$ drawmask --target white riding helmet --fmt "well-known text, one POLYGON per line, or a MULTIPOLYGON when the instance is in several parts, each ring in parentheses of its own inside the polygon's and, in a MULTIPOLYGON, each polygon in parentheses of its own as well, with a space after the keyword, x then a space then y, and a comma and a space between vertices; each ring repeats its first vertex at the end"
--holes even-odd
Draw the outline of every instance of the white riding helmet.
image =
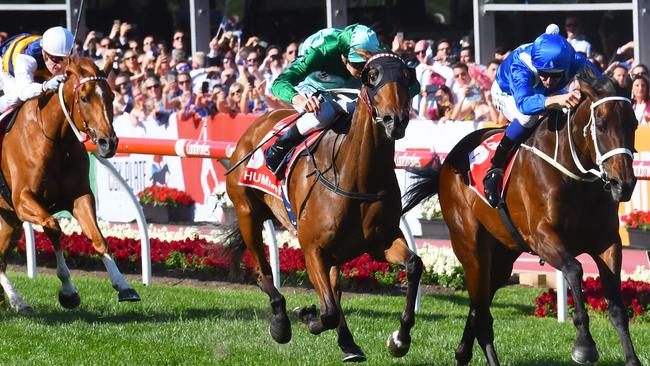
POLYGON ((49 28, 43 35, 42 40, 42 49, 48 54, 53 56, 64 57, 69 56, 74 44, 74 36, 69 30, 60 26, 49 28))

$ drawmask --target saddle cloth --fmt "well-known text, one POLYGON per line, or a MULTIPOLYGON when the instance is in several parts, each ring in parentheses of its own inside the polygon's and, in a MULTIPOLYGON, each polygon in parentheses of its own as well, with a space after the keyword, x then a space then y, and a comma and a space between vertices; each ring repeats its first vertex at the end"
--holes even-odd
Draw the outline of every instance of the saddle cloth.
MULTIPOLYGON (((277 140, 278 136, 273 136, 273 134, 282 129, 287 130, 290 126, 284 127, 291 122, 296 123, 293 120, 298 113, 289 116, 279 121, 261 140, 261 144, 251 157, 245 168, 244 173, 240 178, 239 185, 258 189, 281 200, 286 201, 284 196, 286 192, 282 185, 287 179, 282 181, 275 176, 266 166, 263 152, 277 140)), ((292 151, 288 155, 289 162, 285 165, 284 177, 289 177, 291 171, 301 153, 315 144, 323 134, 325 130, 317 130, 310 135, 292 151)))
MULTIPOLYGON (((484 191, 483 179, 491 166, 491 160, 501 139, 505 132, 501 132, 491 136, 485 140, 478 146, 474 150, 469 153, 469 170, 468 172, 470 188, 476 192, 480 198, 487 203, 484 191)), ((518 149, 508 163, 504 175, 502 186, 502 195, 505 194, 506 187, 509 179, 513 163, 518 152, 518 149)))

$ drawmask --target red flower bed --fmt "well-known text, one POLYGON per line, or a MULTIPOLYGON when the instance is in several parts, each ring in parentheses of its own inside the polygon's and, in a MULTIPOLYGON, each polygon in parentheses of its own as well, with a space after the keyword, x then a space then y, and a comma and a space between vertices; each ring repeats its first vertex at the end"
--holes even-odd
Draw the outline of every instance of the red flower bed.
POLYGON ((169 206, 176 207, 179 205, 184 206, 188 206, 194 203, 194 202, 190 195, 177 189, 164 186, 155 185, 153 186, 147 187, 137 194, 141 204, 146 204, 154 206, 169 206))
MULTIPOLYGON (((628 279, 621 283, 621 289, 624 305, 631 319, 644 314, 650 309, 650 284, 645 282, 628 279)), ((599 278, 594 278, 590 277, 582 281, 583 296, 587 305, 592 309, 598 312, 604 313, 607 309, 607 303, 604 297, 602 285, 599 278)), ((556 293, 552 288, 536 297, 535 316, 540 317, 555 316, 557 313, 557 298, 556 293)), ((568 290, 568 305, 570 309, 574 309, 574 303, 572 295, 568 290)))
MULTIPOLYGON (((164 241, 154 238, 150 240, 152 267, 156 268, 187 269, 206 271, 227 276, 231 263, 231 254, 225 252, 224 247, 209 242, 203 239, 188 239, 177 241, 164 241)), ((344 283, 353 288, 364 289, 380 286, 392 286, 401 284, 407 279, 404 272, 388 264, 375 261, 369 255, 365 254, 341 266, 341 275, 344 283)), ((83 234, 63 235, 61 242, 69 266, 76 268, 101 267, 101 262, 89 239, 83 234)), ((113 257, 122 270, 137 270, 141 264, 140 240, 122 239, 108 236, 107 241, 113 257)), ((301 250, 289 247, 286 242, 279 249, 280 270, 283 274, 283 280, 291 280, 292 276, 304 280, 306 268, 301 250)), ((41 265, 55 266, 56 260, 52 244, 43 232, 35 232, 37 262, 41 265)), ((248 274, 252 273, 252 259, 247 250, 243 258, 245 270, 248 274)), ((25 258, 25 243, 23 237, 17 246, 17 253, 20 258, 25 258)), ((268 246, 265 249, 268 257, 268 246)))

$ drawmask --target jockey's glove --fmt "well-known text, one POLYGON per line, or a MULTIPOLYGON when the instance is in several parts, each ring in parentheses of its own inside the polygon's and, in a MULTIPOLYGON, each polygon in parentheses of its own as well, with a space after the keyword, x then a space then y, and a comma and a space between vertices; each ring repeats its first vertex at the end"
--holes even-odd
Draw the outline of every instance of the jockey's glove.
POLYGON ((60 87, 58 86, 65 81, 65 76, 63 75, 57 75, 48 80, 42 84, 42 91, 45 92, 49 90, 58 91, 56 90, 60 87))

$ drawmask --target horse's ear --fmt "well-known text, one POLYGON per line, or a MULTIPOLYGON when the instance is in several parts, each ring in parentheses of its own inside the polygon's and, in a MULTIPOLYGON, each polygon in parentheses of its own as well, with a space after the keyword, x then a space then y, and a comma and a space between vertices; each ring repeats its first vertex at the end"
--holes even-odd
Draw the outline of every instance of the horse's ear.
POLYGON ((577 75, 576 77, 580 85, 580 91, 585 94, 593 101, 598 100, 598 94, 596 89, 591 85, 594 85, 594 81, 598 79, 598 75, 594 72, 592 68, 586 65, 577 75))
POLYGON ((355 52, 365 60, 367 61, 369 59, 373 56, 373 53, 369 51, 361 49, 353 48, 355 52))
POLYGON ((114 60, 114 55, 109 55, 105 61, 102 71, 104 73, 107 77, 112 69, 112 68, 114 60))

